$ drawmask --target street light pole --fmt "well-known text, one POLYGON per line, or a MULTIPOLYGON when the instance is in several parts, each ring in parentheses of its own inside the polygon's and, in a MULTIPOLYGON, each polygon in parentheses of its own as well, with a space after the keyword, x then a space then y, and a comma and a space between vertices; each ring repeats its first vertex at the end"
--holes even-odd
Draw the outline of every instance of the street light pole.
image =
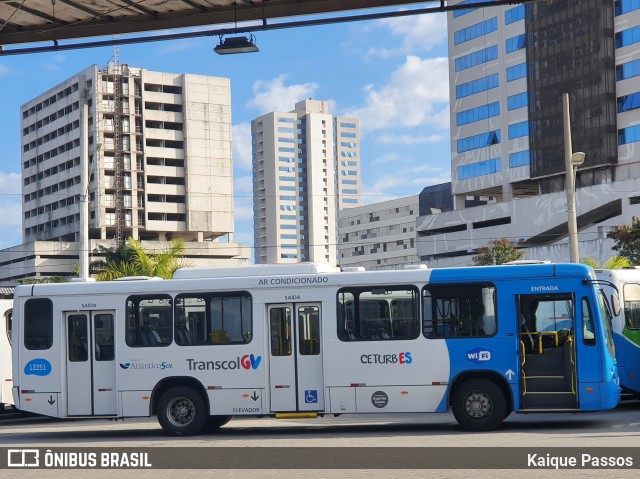
POLYGON ((568 225, 570 262, 575 263, 579 263, 579 252, 577 232, 577 220, 575 196, 575 182, 577 169, 584 161, 585 153, 581 152, 572 152, 571 130, 569 108, 569 96, 566 92, 563 96, 563 114, 564 126, 565 160, 566 177, 565 188, 567 197, 568 225))

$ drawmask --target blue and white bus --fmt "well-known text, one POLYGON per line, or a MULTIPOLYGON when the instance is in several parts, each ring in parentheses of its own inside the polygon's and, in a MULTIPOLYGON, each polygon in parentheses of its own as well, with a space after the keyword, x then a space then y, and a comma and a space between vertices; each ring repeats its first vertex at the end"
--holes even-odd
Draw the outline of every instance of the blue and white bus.
POLYGON ((172 280, 137 280, 100 283, 43 284, 16 287, 14 303, 13 396, 19 409, 59 418, 95 417, 114 418, 157 416, 162 427, 171 434, 190 435, 219 428, 233 416, 311 417, 346 414, 452 412, 464 430, 496 429, 510 413, 599 411, 616 407, 620 397, 609 310, 604 294, 594 284, 593 270, 583 265, 555 264, 438 269, 418 268, 394 271, 340 271, 322 264, 260 265, 232 268, 178 270, 172 280))
POLYGON ((598 283, 608 295, 612 295, 613 299, 616 300, 615 295, 619 298, 619 307, 613 309, 615 314, 613 320, 613 332, 621 386, 624 392, 640 395, 640 268, 630 268, 618 270, 605 270, 599 269, 595 270, 596 277, 603 282, 598 283))

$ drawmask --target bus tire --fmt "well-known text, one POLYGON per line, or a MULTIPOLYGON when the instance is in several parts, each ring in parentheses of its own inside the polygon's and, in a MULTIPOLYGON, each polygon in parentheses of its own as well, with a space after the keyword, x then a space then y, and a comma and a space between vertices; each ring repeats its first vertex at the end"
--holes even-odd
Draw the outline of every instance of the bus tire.
POLYGON ((457 421, 463 429, 471 431, 487 431, 497 429, 508 414, 507 402, 503 392, 495 383, 484 379, 473 379, 464 382, 455 390, 452 403, 452 410, 457 421))
POLYGON ((210 416, 207 421, 206 430, 211 433, 218 431, 221 427, 225 425, 231 420, 233 416, 222 416, 218 415, 216 416, 210 416))
POLYGON ((164 430, 170 434, 180 436, 188 436, 195 435, 201 432, 205 425, 208 417, 205 402, 201 395, 190 387, 180 386, 176 386, 171 388, 162 394, 158 403, 157 414, 159 423, 164 430))

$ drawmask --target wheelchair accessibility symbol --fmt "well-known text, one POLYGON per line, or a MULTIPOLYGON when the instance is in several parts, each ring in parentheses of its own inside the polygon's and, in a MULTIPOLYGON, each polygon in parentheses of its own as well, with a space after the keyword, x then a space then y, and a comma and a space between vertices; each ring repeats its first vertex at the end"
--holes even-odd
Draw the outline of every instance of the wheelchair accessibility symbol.
POLYGON ((318 401, 318 394, 317 390, 305 390, 305 403, 317 403, 318 401))

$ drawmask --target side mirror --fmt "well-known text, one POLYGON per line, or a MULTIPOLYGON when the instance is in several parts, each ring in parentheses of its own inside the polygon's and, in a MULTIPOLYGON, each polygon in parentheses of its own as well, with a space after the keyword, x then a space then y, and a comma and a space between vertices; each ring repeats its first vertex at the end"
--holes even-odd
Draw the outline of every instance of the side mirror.
POLYGON ((619 298, 617 294, 613 293, 611 296, 611 302, 613 313, 615 316, 619 316, 621 312, 621 307, 619 298))

